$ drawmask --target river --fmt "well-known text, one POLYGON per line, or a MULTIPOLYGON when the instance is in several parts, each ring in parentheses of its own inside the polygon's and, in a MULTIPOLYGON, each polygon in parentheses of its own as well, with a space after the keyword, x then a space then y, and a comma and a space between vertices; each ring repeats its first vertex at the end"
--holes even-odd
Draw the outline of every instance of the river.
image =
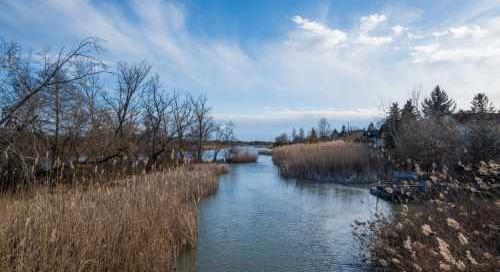
POLYGON ((359 259, 359 246, 352 234, 351 224, 355 219, 364 220, 372 217, 375 212, 391 213, 391 205, 381 201, 369 194, 368 188, 350 187, 335 184, 283 179, 279 176, 277 168, 273 164, 270 156, 259 156, 258 163, 231 165, 229 173, 221 177, 219 190, 216 195, 203 201, 200 206, 199 213, 198 248, 183 255, 179 261, 178 270, 207 272, 252 271, 362 271, 363 267, 359 259))

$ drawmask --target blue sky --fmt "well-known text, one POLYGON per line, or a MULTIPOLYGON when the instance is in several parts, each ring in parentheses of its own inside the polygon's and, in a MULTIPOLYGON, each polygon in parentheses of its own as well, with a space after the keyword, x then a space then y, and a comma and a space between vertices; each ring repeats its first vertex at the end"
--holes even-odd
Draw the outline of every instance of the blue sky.
POLYGON ((441 84, 464 109, 475 92, 485 91, 496 105, 500 105, 500 0, 459 1, 455 0, 435 1, 382 1, 336 0, 280 1, 188 0, 184 1, 136 0, 127 1, 63 0, 12 1, 2 0, 0 4, 0 36, 4 39, 17 41, 32 52, 40 51, 48 46, 52 48, 75 43, 87 36, 95 36, 104 40, 107 50, 101 57, 111 63, 121 60, 132 61, 146 60, 154 65, 154 69, 161 77, 165 88, 207 94, 215 117, 220 120, 233 120, 237 126, 238 136, 243 139, 271 139, 282 131, 291 131, 292 126, 310 128, 322 117, 327 118, 335 127, 347 122, 361 126, 378 119, 386 106, 393 101, 402 101, 413 91, 422 91, 425 95, 437 84, 441 84))

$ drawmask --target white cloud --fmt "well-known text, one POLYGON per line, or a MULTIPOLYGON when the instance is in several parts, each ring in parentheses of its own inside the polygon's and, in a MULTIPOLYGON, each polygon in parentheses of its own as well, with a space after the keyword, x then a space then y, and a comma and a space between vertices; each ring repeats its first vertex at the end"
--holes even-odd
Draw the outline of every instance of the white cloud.
POLYGON ((465 62, 478 61, 493 57, 497 57, 500 56, 500 48, 469 48, 447 49, 439 49, 439 46, 435 44, 431 44, 431 45, 415 47, 411 53, 410 53, 413 58, 413 63, 427 62, 431 63, 446 62, 451 62, 455 63, 460 62, 465 62))
POLYGON ((361 24, 360 25, 360 31, 363 33, 367 33, 375 29, 382 23, 387 20, 387 19, 386 15, 374 13, 368 16, 363 16, 360 20, 361 24))
POLYGON ((460 38, 458 39, 471 37, 474 38, 479 38, 485 35, 487 31, 484 30, 480 27, 476 25, 472 25, 474 26, 467 26, 453 27, 449 29, 449 31, 454 38, 460 38))
POLYGON ((449 35, 449 33, 446 29, 446 31, 436 31, 432 32, 432 36, 436 38, 444 37, 445 36, 449 35))
POLYGON ((393 26, 392 29, 393 35, 397 37, 401 36, 404 32, 408 31, 408 28, 406 27, 404 27, 400 25, 395 25, 397 26, 393 26))
POLYGON ((347 39, 347 34, 340 30, 332 29, 325 25, 318 22, 309 20, 297 15, 292 18, 292 20, 299 28, 307 33, 312 34, 309 38, 316 39, 320 43, 328 47, 334 47, 346 41, 347 39))
POLYGON ((376 46, 380 45, 387 44, 393 41, 393 38, 389 36, 373 36, 369 34, 376 30, 381 24, 387 20, 387 18, 385 15, 376 13, 368 16, 361 17, 360 22, 360 30, 359 35, 355 42, 358 44, 376 46))
POLYGON ((373 46, 381 45, 389 43, 393 41, 393 39, 392 37, 384 36, 372 36, 360 35, 356 41, 358 44, 369 45, 375 45, 373 46))
POLYGON ((480 38, 486 35, 487 31, 480 27, 481 26, 473 25, 469 26, 465 25, 457 27, 452 27, 446 30, 442 31, 438 31, 432 32, 432 36, 436 38, 442 38, 440 37, 450 36, 457 39, 472 38, 480 38))

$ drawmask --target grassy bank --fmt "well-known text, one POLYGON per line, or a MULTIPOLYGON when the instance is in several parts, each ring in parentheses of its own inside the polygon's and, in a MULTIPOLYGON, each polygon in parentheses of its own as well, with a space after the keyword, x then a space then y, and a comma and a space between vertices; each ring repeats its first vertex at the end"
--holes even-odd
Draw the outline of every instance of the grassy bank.
POLYGON ((55 188, 34 188, 27 192, 5 195, 0 198, 0 271, 170 271, 174 269, 175 259, 182 250, 194 246, 197 240, 197 204, 201 199, 215 192, 218 187, 218 175, 225 171, 225 167, 213 165, 199 165, 192 167, 185 167, 174 170, 129 177, 104 184, 60 186, 55 188))
POLYGON ((376 181, 377 177, 383 174, 383 166, 382 159, 376 151, 366 145, 357 143, 348 143, 341 141, 333 141, 314 144, 297 144, 284 146, 273 149, 273 160, 278 166, 282 175, 286 177, 291 177, 295 178, 343 182, 372 182, 376 181))
POLYGON ((493 163, 482 165, 477 174, 469 171, 459 177, 454 178, 442 173, 431 176, 430 182, 434 199, 428 202, 411 206, 401 205, 401 212, 392 220, 380 217, 371 222, 355 222, 355 232, 362 243, 362 249, 368 249, 366 259, 371 267, 378 271, 497 271, 500 266, 500 166, 493 163))

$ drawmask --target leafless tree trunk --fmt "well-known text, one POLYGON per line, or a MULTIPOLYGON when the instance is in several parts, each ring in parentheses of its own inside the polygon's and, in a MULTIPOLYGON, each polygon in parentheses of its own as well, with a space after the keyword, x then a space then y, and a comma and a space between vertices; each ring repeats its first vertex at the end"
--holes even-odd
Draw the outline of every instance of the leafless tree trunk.
POLYGON ((214 127, 211 116, 209 115, 211 110, 208 106, 208 101, 206 96, 200 96, 197 98, 190 97, 191 105, 194 117, 194 127, 193 131, 196 136, 196 141, 197 145, 196 152, 196 162, 202 162, 203 158, 203 144, 205 143, 214 127))

